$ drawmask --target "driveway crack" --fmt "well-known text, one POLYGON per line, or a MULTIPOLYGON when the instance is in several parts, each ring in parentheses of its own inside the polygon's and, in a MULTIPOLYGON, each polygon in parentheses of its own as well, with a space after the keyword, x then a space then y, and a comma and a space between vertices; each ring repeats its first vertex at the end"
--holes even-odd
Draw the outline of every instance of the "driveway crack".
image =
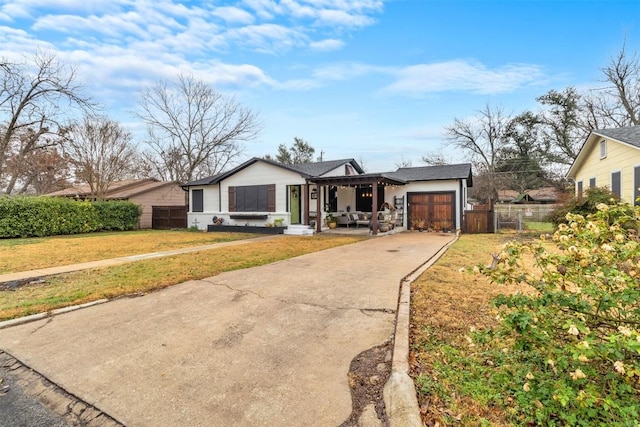
MULTIPOLYGON (((305 305, 311 307, 318 308, 330 311, 334 310, 345 311, 357 310, 366 315, 376 313, 395 314, 397 310, 386 308, 368 308, 356 307, 334 306, 304 301, 299 301, 274 297, 274 300, 287 304, 294 304, 305 305)), ((202 280, 202 281, 215 286, 225 287, 236 294, 233 299, 235 301, 239 299, 243 296, 249 294, 253 295, 261 299, 268 299, 270 298, 250 290, 235 288, 225 283, 221 283, 207 280, 202 280)))

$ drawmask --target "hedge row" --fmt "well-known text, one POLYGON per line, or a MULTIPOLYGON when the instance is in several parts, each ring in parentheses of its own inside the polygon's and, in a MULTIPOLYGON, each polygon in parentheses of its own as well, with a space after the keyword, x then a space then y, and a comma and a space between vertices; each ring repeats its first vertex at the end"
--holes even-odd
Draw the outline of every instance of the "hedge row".
POLYGON ((0 197, 0 238, 33 237, 73 234, 112 230, 129 230, 135 228, 138 223, 141 213, 141 207, 131 202, 117 201, 100 202, 78 201, 63 198, 46 197, 20 196, 18 197, 0 197))

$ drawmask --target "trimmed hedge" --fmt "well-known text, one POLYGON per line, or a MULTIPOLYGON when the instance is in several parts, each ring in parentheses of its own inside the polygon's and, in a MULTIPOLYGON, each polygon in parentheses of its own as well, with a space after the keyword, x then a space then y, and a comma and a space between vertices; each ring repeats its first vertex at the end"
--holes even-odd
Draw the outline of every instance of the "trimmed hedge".
POLYGON ((111 230, 129 230, 135 228, 141 214, 141 208, 137 205, 130 202, 117 201, 111 202, 100 202, 78 201, 63 198, 24 196, 10 197, 0 197, 0 238, 35 237, 84 233, 111 230))

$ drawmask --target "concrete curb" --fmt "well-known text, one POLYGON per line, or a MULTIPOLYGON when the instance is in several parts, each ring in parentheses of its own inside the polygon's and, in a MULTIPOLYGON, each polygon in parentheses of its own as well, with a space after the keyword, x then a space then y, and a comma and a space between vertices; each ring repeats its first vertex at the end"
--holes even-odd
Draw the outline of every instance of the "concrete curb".
POLYGON ((390 427, 423 427, 414 383, 409 374, 409 337, 410 315, 410 286, 419 276, 436 262, 459 238, 459 233, 455 238, 418 268, 403 278, 400 284, 400 290, 396 320, 396 325, 393 348, 392 369, 391 374, 385 385, 383 393, 386 411, 389 421, 390 427))
POLYGON ((49 312, 36 314, 0 322, 0 329, 2 329, 27 323, 39 320, 50 317, 56 315, 61 314, 104 303, 109 301, 107 298, 98 300, 83 304, 71 306, 53 310, 49 312))

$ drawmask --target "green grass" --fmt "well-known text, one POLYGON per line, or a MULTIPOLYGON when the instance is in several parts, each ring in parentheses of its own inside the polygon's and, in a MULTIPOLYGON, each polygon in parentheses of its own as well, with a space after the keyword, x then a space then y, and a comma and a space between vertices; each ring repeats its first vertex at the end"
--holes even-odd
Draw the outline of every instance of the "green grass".
POLYGON ((542 233, 552 233, 555 231, 554 226, 551 222, 542 222, 533 221, 529 222, 525 222, 525 229, 528 231, 542 233))

